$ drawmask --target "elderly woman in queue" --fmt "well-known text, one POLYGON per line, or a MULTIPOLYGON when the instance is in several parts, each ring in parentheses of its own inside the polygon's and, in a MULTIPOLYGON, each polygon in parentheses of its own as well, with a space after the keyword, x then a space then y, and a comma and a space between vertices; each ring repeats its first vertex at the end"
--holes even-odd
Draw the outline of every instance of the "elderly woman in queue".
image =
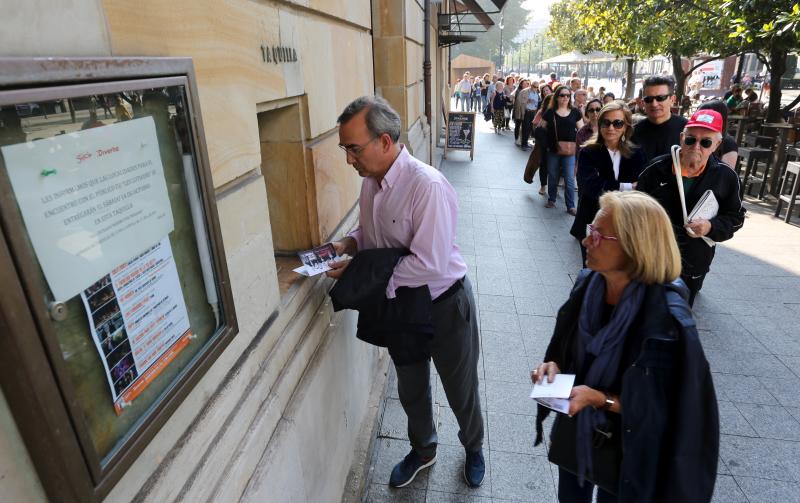
POLYGON ((548 174, 548 200, 544 207, 554 208, 557 197, 559 176, 563 177, 565 181, 564 196, 567 212, 572 215, 576 215, 575 191, 575 175, 574 171, 576 148, 576 133, 583 125, 582 114, 572 106, 570 89, 565 86, 558 86, 554 92, 550 108, 543 113, 542 118, 547 130, 549 150, 546 155, 546 163, 548 174))
MULTIPOLYGON (((589 140, 583 143, 578 155, 577 183, 581 187, 576 216, 570 232, 581 243, 586 235, 586 226, 594 219, 599 207, 599 198, 604 192, 617 190, 626 191, 635 189, 639 175, 644 167, 644 155, 630 140, 632 129, 632 116, 626 105, 621 101, 615 101, 604 106, 597 115, 595 132, 589 140)), ((581 252, 585 265, 586 259, 586 248, 581 244, 581 252)))
MULTIPOLYGON (((719 417, 712 379, 687 300, 688 290, 680 280, 681 260, 669 217, 657 201, 645 193, 613 191, 600 197, 600 208, 584 239, 588 268, 581 271, 565 304, 558 311, 555 329, 543 362, 531 372, 533 383, 552 382, 558 373, 576 375, 564 413, 558 413, 552 428, 548 459, 559 466, 558 498, 560 502, 591 502, 594 485, 598 486, 597 502, 710 502, 713 493, 719 452, 719 417)), ((541 443, 544 421, 550 410, 539 404, 536 443, 541 443)))

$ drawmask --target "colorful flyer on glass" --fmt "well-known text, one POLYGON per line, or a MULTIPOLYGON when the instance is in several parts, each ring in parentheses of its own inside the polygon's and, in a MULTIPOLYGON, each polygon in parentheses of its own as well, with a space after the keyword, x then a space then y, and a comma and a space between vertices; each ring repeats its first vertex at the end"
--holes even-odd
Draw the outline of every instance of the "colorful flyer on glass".
POLYGON ((135 258, 116 267, 108 274, 82 292, 81 296, 89 319, 92 336, 105 370, 117 414, 143 391, 188 343, 191 337, 190 324, 169 239, 165 238, 135 258))

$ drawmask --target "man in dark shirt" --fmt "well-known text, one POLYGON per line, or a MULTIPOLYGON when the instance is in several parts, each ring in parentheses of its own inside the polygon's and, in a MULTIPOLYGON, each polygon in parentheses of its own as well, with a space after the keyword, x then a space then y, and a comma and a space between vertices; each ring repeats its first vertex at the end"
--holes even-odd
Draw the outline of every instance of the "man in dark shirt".
POLYGON ((687 123, 687 119, 671 113, 671 108, 675 102, 674 90, 675 82, 671 76, 649 76, 643 83, 642 105, 646 114, 646 118, 635 125, 631 140, 642 148, 646 164, 656 157, 670 153, 671 146, 679 144, 680 134, 687 123))

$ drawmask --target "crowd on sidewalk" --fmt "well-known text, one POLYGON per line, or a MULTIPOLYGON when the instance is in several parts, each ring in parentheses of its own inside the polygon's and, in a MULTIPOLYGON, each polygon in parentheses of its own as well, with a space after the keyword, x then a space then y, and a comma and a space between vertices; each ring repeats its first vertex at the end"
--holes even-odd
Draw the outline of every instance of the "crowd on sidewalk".
MULTIPOLYGON (((737 174, 725 162, 725 103, 712 103, 687 118, 672 114, 675 81, 662 74, 645 79, 641 99, 627 104, 609 93, 584 89, 575 73, 563 84, 551 73, 549 81, 485 75, 476 80, 467 73, 455 86, 463 112, 480 107, 498 135, 513 134, 516 148, 531 150, 523 178, 530 184, 538 169, 545 208, 555 209, 562 178, 565 209, 575 219, 570 232, 581 244, 584 266, 556 319, 555 328, 545 354, 530 376, 534 383, 552 382, 561 373, 572 379, 566 404, 541 403, 536 417, 537 444, 544 439, 543 422, 552 409, 558 411, 550 436, 548 459, 558 467, 558 497, 561 502, 590 502, 596 485, 598 501, 709 501, 713 493, 719 449, 719 417, 711 374, 701 346, 691 307, 714 257, 714 243, 730 239, 745 221, 737 174)), ((465 450, 463 475, 468 487, 480 487, 486 472, 483 450, 484 431, 477 370, 480 340, 475 301, 466 263, 456 243, 458 204, 455 191, 440 171, 414 158, 399 142, 401 119, 382 98, 362 97, 349 104, 338 119, 340 144, 348 161, 364 179, 359 200, 359 226, 333 245, 337 253, 355 258, 331 263, 327 275, 339 281, 330 292, 336 307, 360 310, 358 338, 387 347, 396 369, 399 400, 407 417, 410 452, 392 468, 388 484, 396 489, 408 486, 420 471, 436 463, 438 437, 432 414, 430 363, 435 365, 459 429, 458 437, 465 450)))

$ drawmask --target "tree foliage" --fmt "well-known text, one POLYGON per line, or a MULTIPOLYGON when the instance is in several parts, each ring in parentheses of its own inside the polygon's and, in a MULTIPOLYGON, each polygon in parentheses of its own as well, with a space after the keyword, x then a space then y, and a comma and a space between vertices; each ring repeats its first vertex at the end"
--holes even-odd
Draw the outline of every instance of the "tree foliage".
MULTIPOLYGON (((492 27, 486 33, 480 34, 475 42, 463 43, 453 47, 450 54, 453 58, 461 54, 465 54, 494 61, 500 67, 500 31, 499 26, 500 16, 496 14, 492 15, 496 25, 492 27)), ((508 54, 519 47, 520 43, 514 41, 528 22, 529 11, 521 7, 522 0, 508 0, 503 9, 503 28, 502 32, 503 54, 508 54)))

